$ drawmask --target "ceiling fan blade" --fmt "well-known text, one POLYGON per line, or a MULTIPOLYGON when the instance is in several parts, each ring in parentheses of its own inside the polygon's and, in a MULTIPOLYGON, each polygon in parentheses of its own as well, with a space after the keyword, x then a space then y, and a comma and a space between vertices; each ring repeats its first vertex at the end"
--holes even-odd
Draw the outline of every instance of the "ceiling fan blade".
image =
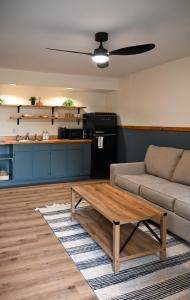
POLYGON ((50 50, 64 52, 72 53, 81 54, 92 56, 94 54, 90 53, 76 51, 65 50, 59 49, 50 48, 46 48, 44 49, 50 50))
POLYGON ((152 50, 154 47, 155 49, 155 44, 141 44, 143 45, 138 45, 122 48, 109 52, 109 55, 133 55, 142 53, 152 50))

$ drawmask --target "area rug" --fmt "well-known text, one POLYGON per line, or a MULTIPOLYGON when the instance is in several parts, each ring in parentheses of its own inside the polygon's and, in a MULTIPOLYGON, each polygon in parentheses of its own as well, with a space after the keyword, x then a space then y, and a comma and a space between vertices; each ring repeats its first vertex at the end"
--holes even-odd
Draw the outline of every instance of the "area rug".
MULTIPOLYGON (((70 221, 70 205, 54 204, 54 205, 36 209, 40 212, 52 230, 74 262, 96 295, 98 299, 105 300, 156 300, 162 299, 173 300, 184 299, 182 300, 190 299, 190 244, 180 239, 173 235, 167 235, 167 259, 161 262, 158 256, 154 255, 150 255, 145 257, 134 259, 121 263, 121 271, 115 274, 113 272, 110 258, 105 253, 95 242, 83 228, 75 221, 70 221)), ((155 225, 154 231, 160 232, 155 225)), ((146 231, 145 227, 141 226, 142 230, 146 231)))

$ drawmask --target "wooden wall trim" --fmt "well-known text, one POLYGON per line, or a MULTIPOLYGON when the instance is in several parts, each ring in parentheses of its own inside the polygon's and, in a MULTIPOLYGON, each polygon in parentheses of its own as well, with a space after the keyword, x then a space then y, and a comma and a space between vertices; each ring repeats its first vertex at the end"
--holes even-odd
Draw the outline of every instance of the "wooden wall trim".
POLYGON ((125 125, 121 125, 117 126, 120 128, 124 128, 138 130, 144 130, 161 131, 173 131, 177 132, 175 131, 181 132, 179 131, 184 132, 190 132, 190 127, 175 127, 159 126, 147 126, 125 125))

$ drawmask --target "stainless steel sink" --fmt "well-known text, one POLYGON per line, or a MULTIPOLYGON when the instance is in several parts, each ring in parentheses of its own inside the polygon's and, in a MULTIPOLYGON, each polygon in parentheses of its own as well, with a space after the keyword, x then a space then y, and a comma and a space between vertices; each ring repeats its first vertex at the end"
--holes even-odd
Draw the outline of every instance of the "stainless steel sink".
POLYGON ((23 143, 21 142, 25 142, 29 143, 34 141, 30 139, 21 139, 17 141, 23 143))
POLYGON ((41 142, 43 141, 44 143, 44 140, 40 139, 34 139, 36 140, 32 139, 21 139, 17 140, 17 142, 22 143, 30 143, 35 142, 33 143, 38 142, 36 143, 41 142))

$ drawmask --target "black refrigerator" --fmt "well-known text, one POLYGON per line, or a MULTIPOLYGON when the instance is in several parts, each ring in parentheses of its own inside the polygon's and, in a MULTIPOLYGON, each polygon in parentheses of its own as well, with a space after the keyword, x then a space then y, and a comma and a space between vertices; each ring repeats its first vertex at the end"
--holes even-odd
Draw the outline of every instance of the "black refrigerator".
POLYGON ((84 119, 84 129, 85 137, 93 140, 91 147, 91 178, 109 178, 110 174, 110 164, 111 164, 116 162, 117 140, 117 115, 114 113, 106 113, 100 112, 98 113, 88 113, 83 115, 84 119))

